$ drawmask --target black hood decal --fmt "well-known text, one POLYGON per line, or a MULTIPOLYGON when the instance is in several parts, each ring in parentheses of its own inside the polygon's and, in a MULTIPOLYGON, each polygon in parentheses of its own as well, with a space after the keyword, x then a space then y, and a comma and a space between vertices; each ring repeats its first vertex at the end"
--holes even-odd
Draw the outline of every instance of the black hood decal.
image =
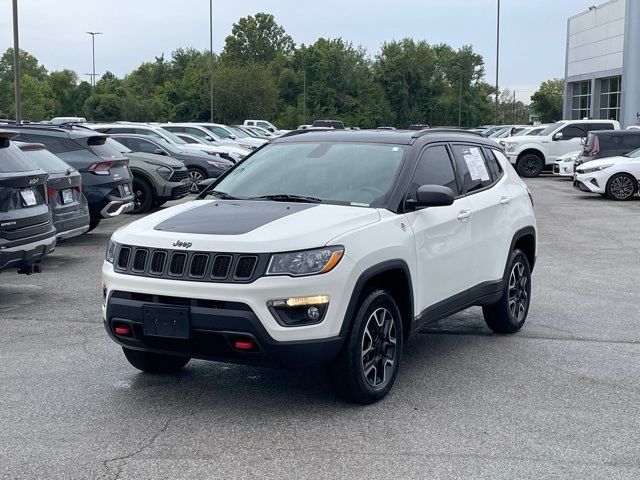
POLYGON ((313 204, 290 203, 259 201, 215 201, 183 212, 156 225, 155 230, 171 232, 198 234, 225 235, 236 235, 248 233, 260 227, 279 219, 317 206, 313 204))

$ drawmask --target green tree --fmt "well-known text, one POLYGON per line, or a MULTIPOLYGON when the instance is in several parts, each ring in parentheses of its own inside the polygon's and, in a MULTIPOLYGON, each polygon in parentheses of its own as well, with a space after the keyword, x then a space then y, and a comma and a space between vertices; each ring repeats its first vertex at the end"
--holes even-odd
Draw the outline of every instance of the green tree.
POLYGON ((105 122, 121 120, 123 117, 123 102, 121 98, 114 94, 98 94, 100 93, 91 95, 85 102, 84 107, 84 115, 87 119, 95 121, 107 121, 105 122))
POLYGON ((223 61, 234 63, 267 63, 275 60, 278 55, 287 55, 293 52, 295 45, 292 38, 285 32, 284 28, 277 23, 273 15, 264 13, 258 13, 254 16, 242 17, 238 22, 233 24, 231 35, 227 36, 222 54, 223 61))
POLYGON ((249 65, 242 67, 226 65, 217 68, 214 74, 214 111, 218 119, 225 123, 237 123, 247 118, 275 118, 277 106, 278 92, 275 81, 269 71, 258 65, 249 65))
POLYGON ((82 104, 78 104, 76 100, 76 91, 78 87, 78 77, 76 73, 70 70, 66 69, 64 70, 51 72, 47 78, 47 82, 52 93, 53 99, 55 102, 55 116, 78 116, 81 110, 82 104))
POLYGON ((537 91, 531 97, 532 102, 531 107, 540 117, 540 121, 544 123, 551 123, 561 119, 563 115, 563 102, 564 80, 560 79, 552 79, 542 83, 537 91))

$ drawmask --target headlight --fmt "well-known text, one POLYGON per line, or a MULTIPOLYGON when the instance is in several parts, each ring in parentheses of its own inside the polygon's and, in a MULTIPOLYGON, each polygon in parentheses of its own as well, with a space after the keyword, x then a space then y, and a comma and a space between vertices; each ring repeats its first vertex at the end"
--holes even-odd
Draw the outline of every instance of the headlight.
POLYGON ((578 170, 578 173, 586 174, 604 170, 612 166, 611 164, 609 165, 605 165, 592 168, 586 168, 578 170))
POLYGON ((173 171, 170 167, 162 166, 156 169, 159 175, 165 180, 169 180, 169 179, 173 173, 173 171))
POLYGON ((256 149, 256 147, 251 145, 245 144, 239 144, 240 147, 250 150, 252 150, 256 149))
POLYGON ((106 251, 105 258, 105 259, 108 263, 113 264, 115 259, 115 255, 117 247, 117 243, 112 240, 110 240, 106 251))
POLYGON ((210 161, 208 160, 207 162, 208 164, 220 169, 225 170, 231 167, 230 166, 230 165, 225 163, 214 161, 210 161))
POLYGON ((511 142, 505 142, 504 146, 505 150, 505 151, 510 152, 514 151, 517 145, 517 143, 511 142))
POLYGON ((331 271, 339 262, 343 255, 345 249, 341 246, 332 246, 318 249, 294 252, 275 254, 271 257, 267 271, 267 275, 285 275, 300 276, 324 273, 331 271))

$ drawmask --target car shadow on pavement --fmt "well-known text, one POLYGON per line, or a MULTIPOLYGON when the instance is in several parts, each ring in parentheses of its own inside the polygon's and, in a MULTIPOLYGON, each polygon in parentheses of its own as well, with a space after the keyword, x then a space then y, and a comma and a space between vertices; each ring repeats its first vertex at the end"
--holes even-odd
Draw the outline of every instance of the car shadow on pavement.
MULTIPOLYGON (((134 373, 125 381, 119 384, 113 393, 118 404, 127 403, 133 408, 157 408, 178 416, 195 411, 219 411, 223 409, 227 414, 237 412, 243 415, 281 415, 283 401, 287 403, 289 410, 304 412, 311 406, 319 407, 328 406, 350 409, 359 407, 340 401, 332 390, 330 374, 323 368, 294 370, 277 369, 192 360, 180 373, 163 376, 155 376, 142 373, 134 373)), ((442 357, 441 362, 446 364, 448 356, 460 357, 469 344, 478 341, 470 336, 492 336, 477 309, 473 309, 447 318, 429 326, 410 339, 406 346, 397 387, 406 382, 422 381, 426 371, 439 368, 429 365, 429 359, 442 357)))

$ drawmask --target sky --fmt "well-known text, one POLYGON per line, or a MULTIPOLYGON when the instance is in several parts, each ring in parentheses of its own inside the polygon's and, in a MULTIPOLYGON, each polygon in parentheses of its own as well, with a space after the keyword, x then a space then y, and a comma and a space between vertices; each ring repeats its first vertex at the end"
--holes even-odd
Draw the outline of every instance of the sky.
MULTIPOLYGON (((18 0, 19 12, 20 47, 34 55, 49 70, 72 69, 85 79, 91 71, 91 38, 85 31, 105 32, 96 38, 96 73, 111 71, 121 78, 140 64, 164 53, 166 59, 178 47, 209 48, 209 0, 18 0)), ((312 43, 319 37, 344 39, 366 48, 370 55, 376 55, 382 43, 407 37, 434 43, 447 43, 456 48, 469 43, 485 59, 486 81, 495 84, 496 50, 496 0, 213 0, 213 49, 219 53, 234 23, 241 17, 261 12, 271 13, 298 45, 312 43)), ((516 89, 516 97, 526 103, 542 81, 564 76, 567 18, 602 0, 501 0, 500 88, 516 89)), ((0 52, 13 45, 11 0, 0 0, 0 52)))

